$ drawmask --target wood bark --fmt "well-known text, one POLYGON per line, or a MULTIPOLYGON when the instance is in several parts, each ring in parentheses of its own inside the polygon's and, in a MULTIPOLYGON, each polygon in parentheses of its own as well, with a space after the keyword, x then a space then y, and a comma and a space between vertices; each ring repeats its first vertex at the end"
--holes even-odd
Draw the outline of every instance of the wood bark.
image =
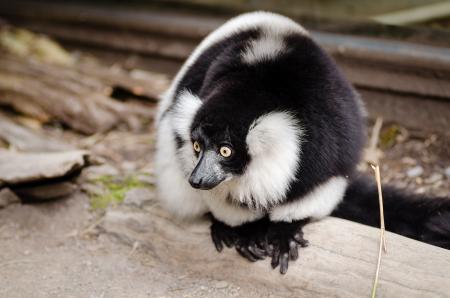
MULTIPOLYGON (((205 221, 190 223, 176 222, 173 217, 162 210, 154 202, 141 209, 125 206, 108 210, 101 224, 103 230, 132 246, 137 245, 147 253, 153 266, 182 268, 195 276, 229 281, 242 287, 255 287, 267 291, 267 296, 274 295, 284 297, 369 297, 376 268, 378 250, 379 230, 340 219, 330 218, 307 225, 305 229, 305 236, 310 242, 310 246, 300 250, 299 260, 291 263, 285 276, 279 274, 278 270, 271 270, 269 260, 251 263, 243 259, 232 249, 227 249, 221 253, 216 252, 209 235, 209 223, 205 221)), ((378 297, 447 297, 450 292, 450 252, 446 250, 419 242, 391 233, 387 233, 388 253, 382 257, 378 297)))
POLYGON ((128 104, 111 98, 111 94, 114 88, 120 87, 139 97, 148 97, 150 104, 168 85, 167 80, 163 77, 146 72, 147 77, 143 79, 132 78, 131 75, 122 70, 106 68, 96 64, 81 63, 77 66, 72 67, 42 63, 35 60, 19 58, 2 53, 0 57, 0 104, 9 106, 22 113, 46 122, 54 120, 59 121, 78 131, 89 134, 99 132, 103 132, 121 123, 125 123, 134 128, 141 118, 148 120, 153 117, 154 109, 139 105, 128 104))

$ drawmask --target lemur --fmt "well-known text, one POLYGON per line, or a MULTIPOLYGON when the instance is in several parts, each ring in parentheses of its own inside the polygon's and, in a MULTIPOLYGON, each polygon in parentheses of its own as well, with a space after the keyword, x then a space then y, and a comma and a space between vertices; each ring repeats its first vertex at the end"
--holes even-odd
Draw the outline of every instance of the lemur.
MULTIPOLYGON (((162 96, 156 118, 157 135, 155 159, 158 197, 166 208, 183 219, 210 214, 212 241, 219 252, 226 246, 234 248, 244 257, 253 262, 269 255, 273 269, 280 265, 280 273, 286 273, 289 261, 298 258, 298 248, 308 244, 303 235, 302 228, 307 222, 331 215, 373 226, 379 223, 377 192, 375 185, 356 172, 365 140, 365 109, 358 95, 325 51, 315 42, 304 28, 287 17, 267 12, 252 12, 235 17, 207 36, 193 52, 177 74, 167 92, 162 96)), ((386 229, 405 236, 450 249, 450 200, 443 198, 432 199, 405 194, 387 186, 384 191, 386 229)))

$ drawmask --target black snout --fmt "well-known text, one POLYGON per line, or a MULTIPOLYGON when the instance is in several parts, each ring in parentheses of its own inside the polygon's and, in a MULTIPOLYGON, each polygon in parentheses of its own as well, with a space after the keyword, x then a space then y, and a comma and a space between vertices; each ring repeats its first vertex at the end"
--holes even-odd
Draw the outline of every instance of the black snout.
POLYGON ((208 190, 213 188, 219 184, 222 180, 223 179, 208 179, 198 178, 191 175, 190 179, 189 177, 189 182, 193 188, 204 190, 208 190))
POLYGON ((192 174, 189 179, 189 181, 190 185, 194 188, 199 189, 201 188, 202 182, 203 179, 201 178, 194 177, 192 174))
POLYGON ((206 152, 202 154, 199 161, 189 178, 189 182, 192 187, 197 189, 208 190, 213 188, 222 182, 226 177, 218 163, 218 158, 216 152, 206 152))

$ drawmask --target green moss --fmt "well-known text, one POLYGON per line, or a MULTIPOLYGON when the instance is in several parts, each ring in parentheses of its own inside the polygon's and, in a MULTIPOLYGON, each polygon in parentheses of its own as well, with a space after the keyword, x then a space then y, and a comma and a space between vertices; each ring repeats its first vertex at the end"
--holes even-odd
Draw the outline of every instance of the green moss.
POLYGON ((126 193, 133 188, 144 187, 148 186, 148 185, 138 180, 136 176, 128 176, 122 179, 114 176, 104 175, 90 181, 92 182, 90 183, 99 184, 104 188, 104 193, 100 195, 96 194, 91 196, 91 208, 95 210, 96 209, 104 209, 111 204, 119 204, 123 202, 126 193))
POLYGON ((386 149, 391 147, 395 145, 397 136, 401 133, 399 126, 395 125, 391 125, 391 126, 384 130, 380 135, 380 146, 382 149, 386 149))

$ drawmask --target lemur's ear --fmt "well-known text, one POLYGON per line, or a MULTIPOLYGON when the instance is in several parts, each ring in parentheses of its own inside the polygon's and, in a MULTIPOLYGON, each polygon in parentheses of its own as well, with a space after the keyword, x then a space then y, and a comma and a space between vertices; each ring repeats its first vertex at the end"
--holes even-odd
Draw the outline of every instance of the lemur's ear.
POLYGON ((288 160, 293 163, 297 160, 300 153, 301 138, 303 134, 303 130, 298 121, 294 116, 287 112, 273 112, 262 116, 261 116, 253 122, 249 129, 246 140, 250 155, 254 158, 255 157, 261 156, 265 158, 270 157, 277 157, 277 159, 288 160))

